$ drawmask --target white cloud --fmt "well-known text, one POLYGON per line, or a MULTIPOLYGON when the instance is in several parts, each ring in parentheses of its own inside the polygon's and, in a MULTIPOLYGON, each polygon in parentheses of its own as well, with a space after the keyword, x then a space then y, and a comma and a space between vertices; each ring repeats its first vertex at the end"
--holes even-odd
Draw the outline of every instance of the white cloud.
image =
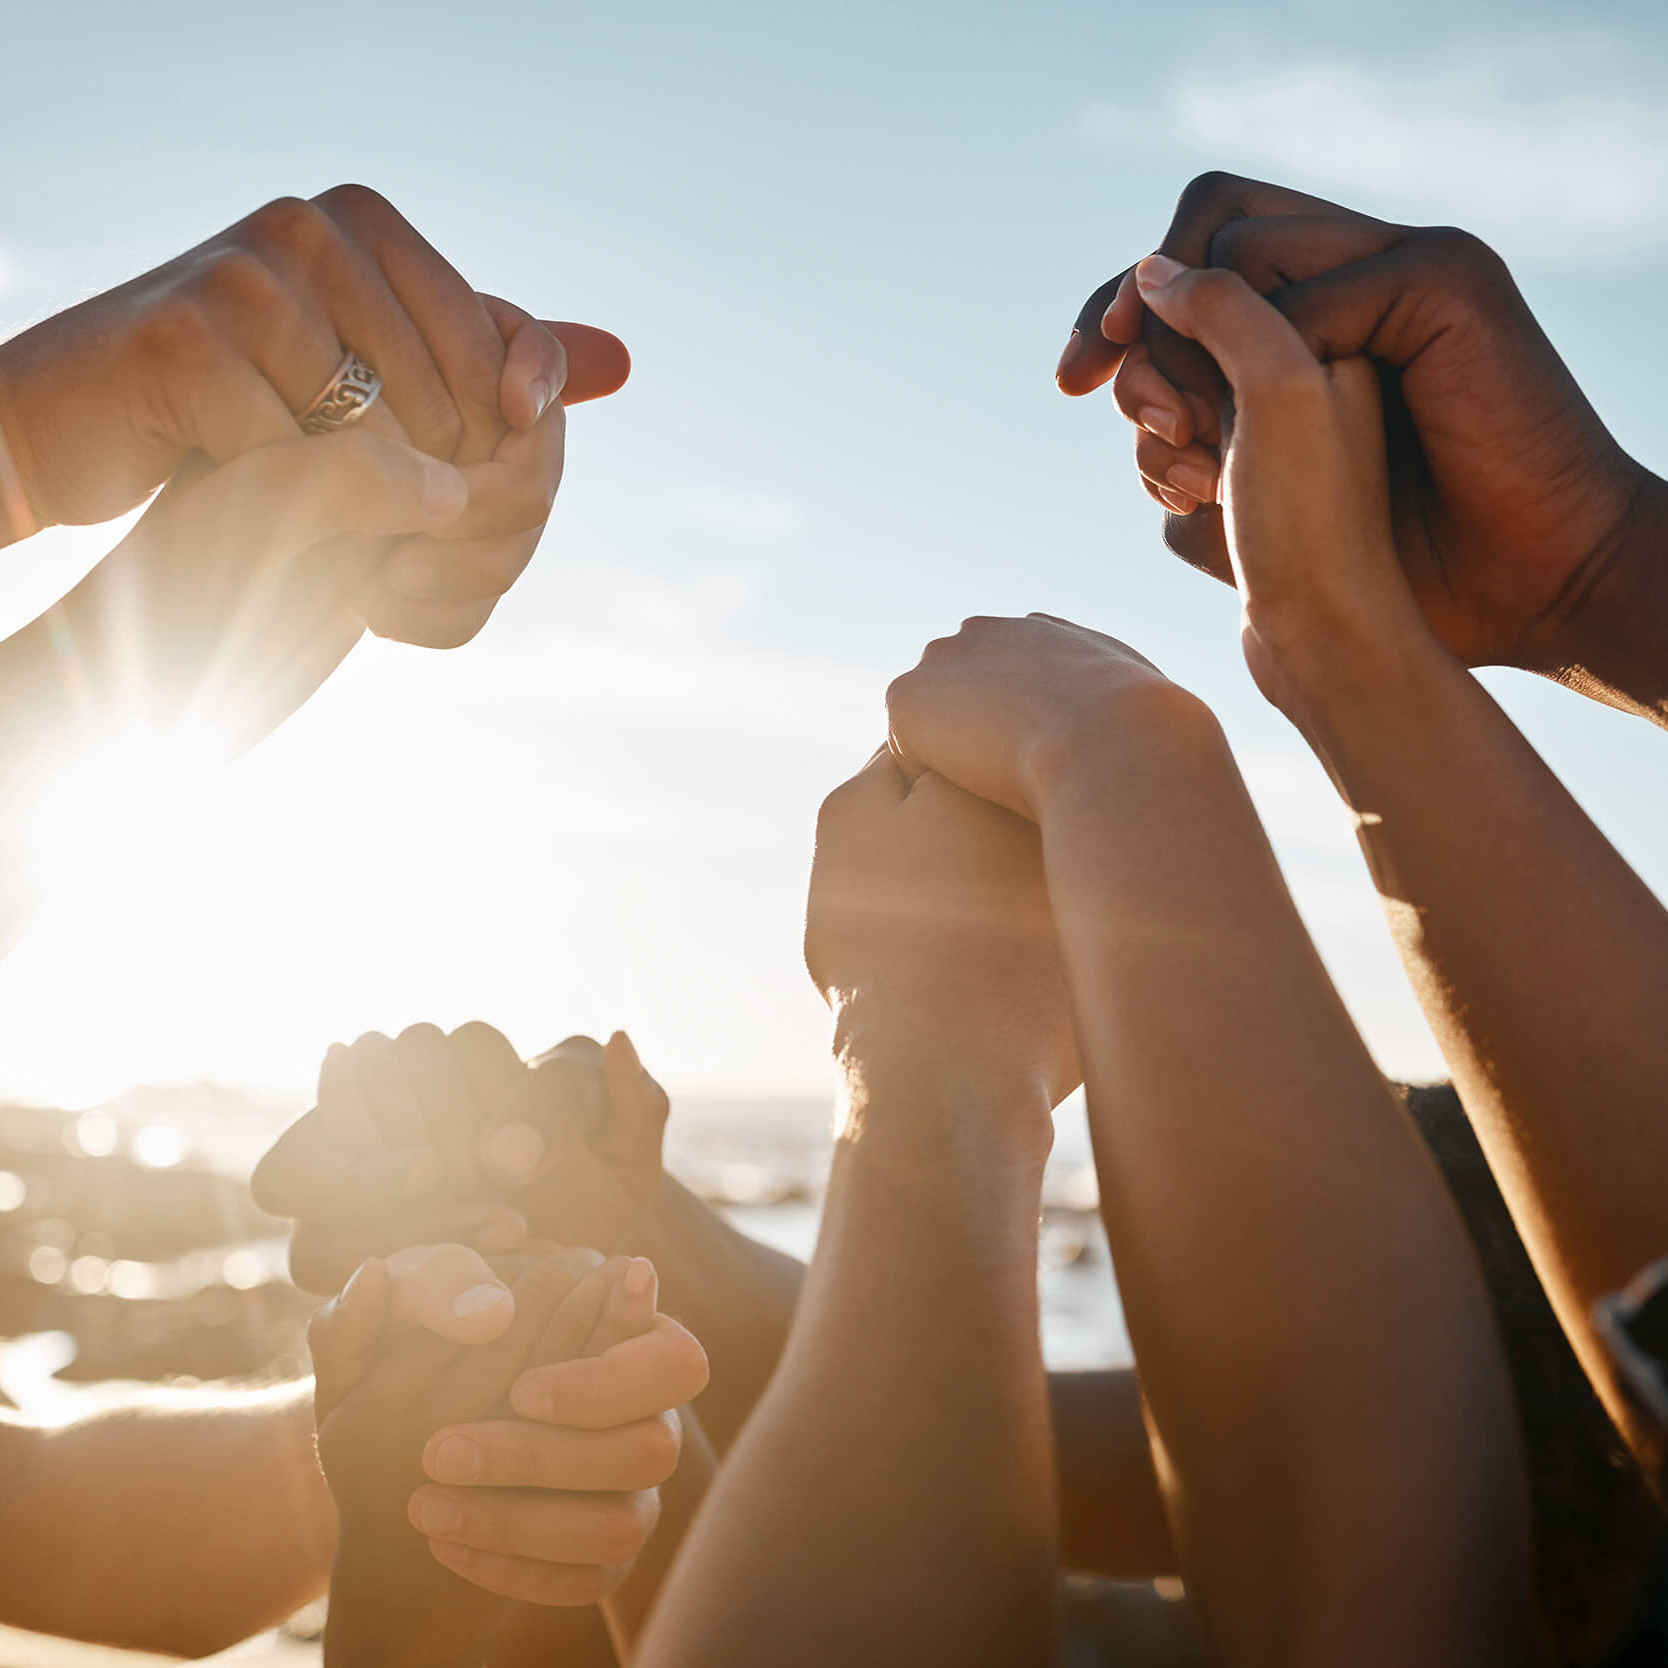
POLYGON ((1497 39, 1446 44, 1439 56, 1385 64, 1342 57, 1315 57, 1286 66, 1264 67, 1240 51, 1238 64, 1200 67, 1169 84, 1152 104, 1094 105, 1082 113, 1081 131, 1102 144, 1185 152, 1190 161, 1298 184, 1396 218, 1459 223, 1534 255, 1587 258, 1585 239, 1600 240, 1607 252, 1658 246, 1668 212, 1668 107, 1645 86, 1629 87, 1626 44, 1602 34, 1571 32, 1504 44, 1497 39))

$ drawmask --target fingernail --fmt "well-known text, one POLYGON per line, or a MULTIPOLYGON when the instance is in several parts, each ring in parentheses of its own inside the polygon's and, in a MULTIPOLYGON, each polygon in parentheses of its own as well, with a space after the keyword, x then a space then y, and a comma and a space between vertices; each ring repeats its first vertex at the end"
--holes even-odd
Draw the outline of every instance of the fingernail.
POLYGON ((1086 352, 1080 330, 1074 329, 1060 357, 1056 372, 1057 384, 1065 374, 1082 360, 1086 352))
POLYGON ((1143 296, 1166 286, 1188 269, 1184 264, 1162 254, 1155 254, 1145 258, 1135 269, 1137 286, 1143 296))
POLYGON ((1213 502, 1215 498, 1216 480, 1214 473, 1199 464, 1179 461, 1166 471, 1166 480, 1171 486, 1201 502, 1213 502))
POLYGON ((441 565, 422 557, 410 549, 397 549, 384 565, 383 575, 391 590, 415 600, 429 600, 443 594, 443 570, 441 565))
POLYGON ((461 1529, 463 1520, 461 1509, 455 1502, 440 1496, 426 1498, 419 1506, 416 1514, 418 1527, 426 1535, 443 1538, 456 1534, 461 1529))
POLYGON ((461 513, 468 503, 468 484, 462 473, 450 464, 438 459, 424 458, 423 463, 423 507, 426 513, 437 518, 451 518, 461 513))
POLYGON ((458 1435, 451 1435, 438 1442, 427 1469, 433 1481, 448 1484, 471 1484, 481 1476, 484 1468, 484 1457, 480 1446, 472 1440, 458 1435))
POLYGON ((546 378, 536 378, 529 384, 528 391, 533 401, 535 410, 535 418, 542 416, 554 397, 554 388, 546 378))
POLYGON ((1173 446, 1180 444, 1179 437, 1181 430, 1180 418, 1175 412, 1158 406, 1145 406, 1138 411, 1137 420, 1140 426, 1157 435, 1173 446))
POLYGON ((522 1378, 512 1388, 510 1399, 513 1411, 524 1418, 542 1422, 550 1422, 553 1403, 551 1394, 534 1378, 522 1378))
POLYGON ((405 1191, 408 1198, 416 1200, 431 1194, 444 1182, 446 1174, 445 1162, 438 1154, 431 1152, 420 1152, 414 1155, 407 1169, 405 1179, 405 1191))
POLYGON ((481 1283, 459 1294, 452 1303, 452 1312, 458 1319, 465 1319, 482 1314, 505 1302, 513 1301, 511 1294, 505 1287, 490 1283, 481 1283))
POLYGON ((545 1151, 544 1137, 533 1126, 519 1122, 511 1122, 494 1131, 485 1144, 485 1157, 499 1177, 514 1186, 529 1179, 543 1159, 545 1151))
POLYGON ((631 1263, 623 1277, 622 1286, 626 1293, 635 1297, 641 1297, 649 1291, 654 1281, 654 1269, 652 1264, 645 1259, 635 1258, 631 1263))
POLYGON ((1184 516, 1192 514, 1197 505, 1191 497, 1164 487, 1159 487, 1155 489, 1160 500, 1168 510, 1177 515, 1184 516))

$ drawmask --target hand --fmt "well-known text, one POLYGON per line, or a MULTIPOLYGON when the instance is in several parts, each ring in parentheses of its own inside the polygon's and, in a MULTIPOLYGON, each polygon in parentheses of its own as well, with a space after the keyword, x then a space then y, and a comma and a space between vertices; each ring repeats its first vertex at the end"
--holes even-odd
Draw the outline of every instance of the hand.
POLYGON ((1392 535, 1377 372, 1364 357, 1320 362, 1283 315, 1232 270, 1191 268, 1156 255, 1135 269, 1141 299, 1169 327, 1204 346, 1228 378, 1233 392, 1232 421, 1223 437, 1223 517, 1235 578, 1245 602, 1242 640, 1251 672, 1264 694, 1311 734, 1314 704, 1325 704, 1339 685, 1362 671, 1404 663, 1409 647, 1432 640, 1396 557, 1392 535))
MULTIPOLYGON (((662 1403, 641 1414, 625 1403, 614 1428, 554 1430, 509 1419, 505 1393, 522 1365, 596 1355, 595 1368, 609 1371, 609 1357, 639 1342, 655 1326, 652 1266, 577 1252, 536 1260, 516 1282, 512 1318, 506 1325, 507 1293, 488 1306, 496 1315, 467 1350, 433 1335, 397 1331, 400 1315, 427 1307, 458 1284, 471 1253, 442 1246, 367 1265, 314 1325, 321 1458, 341 1512, 343 1529, 333 1600, 345 1637, 389 1641, 430 1615, 454 1632, 477 1636, 502 1616, 502 1605, 485 1594, 549 1604, 592 1604, 622 1578, 658 1515, 655 1490, 677 1463, 677 1429, 662 1403), (472 1593, 436 1567, 436 1561, 483 1589, 472 1593), (446 1478, 445 1488, 423 1481, 424 1470, 446 1478), (384 1614, 397 1594, 403 1613, 384 1614)), ((453 1303, 459 1313, 500 1287, 476 1286, 453 1303)), ((658 1390, 677 1395, 690 1380, 661 1374, 658 1390)), ((440 1329, 455 1339, 457 1322, 440 1329)))
POLYGON ((1118 641, 1049 615, 1033 614, 1023 619, 975 617, 964 622, 956 636, 930 642, 918 666, 895 680, 888 689, 889 744, 895 758, 910 774, 930 769, 969 792, 1037 822, 1043 785, 1081 749, 1104 746, 1111 726, 1130 727, 1136 703, 1147 709, 1193 702, 1138 653, 1118 641))
POLYGON ((569 1039, 528 1068, 496 1029, 475 1022, 447 1035, 430 1025, 412 1026, 391 1041, 377 1032, 329 1051, 320 1074, 317 1106, 287 1132, 257 1167, 251 1186, 264 1210, 298 1219, 291 1246, 291 1275, 308 1290, 334 1290, 361 1260, 432 1237, 438 1224, 456 1224, 446 1236, 486 1234, 493 1249, 505 1249, 531 1224, 538 1235, 568 1243, 619 1244, 636 1212, 661 1184, 661 1138, 668 1106, 664 1090, 646 1073, 623 1032, 603 1048, 585 1037, 569 1039))
POLYGON ((351 599, 366 570, 345 559, 344 536, 441 531, 458 521, 468 493, 460 471, 392 439, 354 430, 311 439, 292 439, 256 449, 218 468, 187 466, 119 544, 69 595, 8 645, 8 661, 36 713, 55 700, 66 723, 37 727, 53 752, 62 749, 65 728, 79 741, 95 743, 127 731, 188 732, 195 748, 225 759, 255 743, 305 701, 358 639, 363 627, 351 599))
POLYGON ((545 326, 505 301, 477 295, 384 199, 362 187, 343 185, 309 202, 281 198, 172 262, 41 324, 0 346, 0 419, 36 523, 103 521, 134 505, 197 452, 219 462, 299 434, 293 417, 328 383, 348 343, 378 371, 385 391, 359 426, 466 467, 474 499, 458 545, 407 544, 382 583, 366 585, 360 607, 373 631, 443 645, 462 640, 529 555, 559 480, 562 424, 559 405, 610 392, 623 382, 630 362, 616 338, 584 326, 545 326), (447 579, 423 578, 423 568, 444 570, 447 579))
POLYGON ((872 1085, 877 1074, 896 1075, 905 1099, 1009 1116, 1017 1105, 1035 1114, 1017 1135, 1047 1152, 1049 1110, 1080 1081, 1072 1021, 1054 937, 1037 830, 1010 811, 972 796, 934 773, 910 780, 885 748, 823 803, 806 915, 805 955, 810 974, 835 1014, 836 1052, 848 1073, 872 1085))
MULTIPOLYGON (((1365 354, 1387 368, 1386 413, 1392 523, 1398 552, 1416 600, 1437 637, 1467 665, 1507 664, 1553 672, 1576 656, 1613 564, 1638 536, 1659 484, 1614 442, 1564 367, 1495 253, 1465 232, 1390 225, 1290 190, 1210 173, 1185 190, 1160 251, 1189 265, 1232 267, 1285 314, 1314 355, 1325 362, 1365 354)), ((1213 503, 1222 379, 1203 352, 1143 314, 1128 274, 1096 291, 1081 314, 1058 377, 1066 393, 1084 394, 1114 375, 1118 406, 1141 426, 1136 457, 1143 478, 1168 509, 1166 540, 1183 558, 1223 579, 1231 577, 1221 518, 1213 503), (1195 472, 1180 499, 1166 479, 1178 464, 1195 472)))

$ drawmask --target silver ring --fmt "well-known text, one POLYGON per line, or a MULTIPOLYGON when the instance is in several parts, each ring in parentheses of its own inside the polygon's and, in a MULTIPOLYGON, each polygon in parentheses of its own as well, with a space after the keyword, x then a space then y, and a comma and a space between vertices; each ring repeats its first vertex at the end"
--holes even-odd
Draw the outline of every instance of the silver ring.
POLYGON ((367 362, 349 350, 323 389, 295 419, 302 432, 309 435, 320 435, 346 428, 359 421, 380 396, 382 386, 380 378, 367 362))

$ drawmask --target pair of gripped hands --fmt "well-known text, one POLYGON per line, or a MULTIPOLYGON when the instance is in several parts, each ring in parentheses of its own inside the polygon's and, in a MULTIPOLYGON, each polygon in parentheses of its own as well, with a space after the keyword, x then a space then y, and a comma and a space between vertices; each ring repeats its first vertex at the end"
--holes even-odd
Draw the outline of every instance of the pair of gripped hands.
POLYGON ((306 699, 366 631, 441 649, 469 641, 534 554, 562 475, 566 406, 614 392, 630 372, 624 344, 590 325, 543 322, 503 299, 478 293, 383 197, 351 184, 309 200, 279 199, 166 264, 0 343, 0 426, 21 490, 0 495, 0 545, 47 526, 107 521, 165 488, 119 546, 59 607, 82 656, 81 681, 129 725, 149 707, 166 723, 191 696, 225 731, 219 751, 241 751, 306 699), (295 418, 332 378, 349 346, 381 376, 382 394, 352 429, 307 438, 295 418))
MULTIPOLYGON (((1307 732, 1350 675, 1394 663, 1414 640, 1434 640, 1464 664, 1507 663, 1561 676, 1602 648, 1605 585, 1656 536, 1660 485, 1610 439, 1490 251, 1461 232, 1395 227, 1291 192, 1216 175, 1189 186, 1159 255, 1094 292, 1059 366, 1061 388, 1082 394, 1112 378, 1118 405, 1138 424, 1137 467, 1168 513, 1166 539, 1191 562, 1237 584, 1244 604, 1243 646, 1260 687, 1307 732)), ((1064 622, 972 620, 889 690, 890 744, 824 805, 808 915, 806 957, 847 1050, 1060 1098, 1078 1072, 1034 825, 1049 774, 1114 721, 1133 725, 1161 753, 1170 716, 1188 713, 1153 666, 1122 644, 1064 622)), ((316 1328, 321 1361, 321 1449, 330 1463, 332 1427, 375 1382, 384 1350, 452 1350, 451 1372, 475 1356, 415 1330, 372 1345, 400 1309, 402 1247, 464 1239, 481 1252, 552 1257, 537 1241, 616 1246, 660 1180, 659 1139, 667 1105, 624 1039, 569 1042, 529 1069, 489 1027, 415 1028, 394 1041, 371 1037, 327 1060, 317 1108, 267 1158, 258 1181, 263 1204, 300 1220, 292 1253, 300 1283, 330 1290, 372 1257, 316 1328)), ((625 1408, 662 1416, 700 1388, 700 1349, 675 1323, 628 1306, 618 1259, 563 1285, 637 1317, 590 1335, 561 1360, 530 1347, 515 1359, 506 1405, 521 1421, 561 1429, 567 1409, 550 1383, 605 1372, 634 1343, 642 1377, 628 1395, 592 1400, 590 1418, 625 1408)), ((436 1536, 434 1553, 499 1592, 540 1597, 513 1562, 436 1536)), ((480 1309, 489 1331, 521 1306, 480 1309)), ((427 1468, 446 1440, 435 1434, 422 1449, 427 1468)))

